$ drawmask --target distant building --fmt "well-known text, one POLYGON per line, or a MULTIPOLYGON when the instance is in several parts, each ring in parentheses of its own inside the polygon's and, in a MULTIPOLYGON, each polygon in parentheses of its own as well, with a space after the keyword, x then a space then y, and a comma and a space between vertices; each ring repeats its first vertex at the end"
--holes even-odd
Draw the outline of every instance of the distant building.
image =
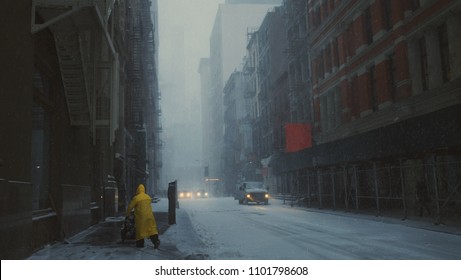
POLYGON ((166 121, 164 127, 164 135, 168 135, 163 140, 165 146, 164 165, 162 179, 162 189, 166 189, 168 183, 174 180, 178 180, 178 186, 183 187, 184 184, 191 185, 197 185, 201 182, 195 177, 202 173, 190 167, 198 164, 196 161, 202 157, 201 147, 202 138, 200 129, 201 105, 197 98, 192 97, 193 89, 187 85, 186 70, 186 52, 185 31, 184 27, 178 26, 174 26, 169 30, 166 43, 168 44, 169 53, 168 62, 165 66, 163 75, 171 77, 170 82, 163 85, 163 91, 169 92, 166 96, 162 97, 162 103, 164 108, 169 108, 170 110, 163 110, 163 116, 166 121))
MULTIPOLYGON (((253 109, 252 120, 253 146, 254 158, 251 160, 256 162, 261 174, 261 179, 265 180, 266 187, 270 187, 272 191, 276 191, 277 183, 270 164, 273 157, 283 151, 285 147, 285 124, 292 122, 291 113, 301 101, 290 105, 292 94, 288 77, 288 70, 294 67, 289 67, 288 60, 287 20, 285 7, 276 7, 267 13, 259 29, 252 34, 248 47, 249 52, 248 57, 255 65, 254 69, 248 68, 248 76, 253 78, 250 83, 256 83, 255 90, 252 100, 253 109)), ((303 60, 296 60, 297 64, 303 60)))
POLYGON ((243 180, 249 180, 254 181, 263 179, 259 176, 256 176, 254 168, 250 168, 244 169, 245 166, 249 167, 249 157, 253 152, 251 122, 250 112, 252 103, 250 101, 251 96, 247 96, 244 72, 236 70, 227 81, 224 91, 224 149, 223 153, 224 175, 223 179, 226 189, 230 194, 234 190, 234 186, 239 182, 243 180))
POLYGON ((219 4, 212 31, 210 38, 210 65, 211 97, 210 102, 205 108, 211 111, 212 121, 209 127, 203 127, 210 132, 211 144, 205 152, 209 154, 204 158, 210 158, 210 175, 221 179, 223 175, 223 167, 222 156, 224 144, 223 142, 224 128, 223 116, 224 112, 223 107, 223 90, 227 80, 241 62, 245 54, 247 39, 247 33, 253 28, 258 27, 261 23, 263 18, 270 8, 274 7, 274 4, 219 4))

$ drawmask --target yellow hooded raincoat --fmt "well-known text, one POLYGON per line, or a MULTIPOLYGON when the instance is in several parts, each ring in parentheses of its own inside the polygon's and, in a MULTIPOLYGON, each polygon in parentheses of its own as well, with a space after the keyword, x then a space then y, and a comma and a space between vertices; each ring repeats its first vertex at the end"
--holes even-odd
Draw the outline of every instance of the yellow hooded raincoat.
POLYGON ((131 201, 126 212, 126 216, 129 216, 133 208, 134 208, 136 235, 135 239, 138 240, 149 237, 158 233, 157 225, 154 217, 151 205, 151 197, 145 193, 145 188, 143 184, 140 184, 137 189, 136 195, 134 197, 131 201))

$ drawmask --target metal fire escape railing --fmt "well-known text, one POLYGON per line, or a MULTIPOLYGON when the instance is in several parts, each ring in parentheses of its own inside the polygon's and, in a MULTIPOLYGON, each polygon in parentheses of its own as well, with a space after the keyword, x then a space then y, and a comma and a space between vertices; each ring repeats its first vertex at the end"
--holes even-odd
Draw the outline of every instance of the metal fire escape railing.
POLYGON ((87 84, 85 80, 84 68, 79 37, 77 33, 55 32, 55 38, 57 53, 59 61, 64 88, 66 93, 66 97, 71 123, 73 125, 89 125, 90 123, 89 101, 86 86, 87 84))
MULTIPOLYGON (((119 66, 118 57, 108 30, 108 25, 116 0, 32 0, 31 33, 36 33, 48 28, 54 36, 71 125, 76 126, 89 126, 95 136, 98 127, 110 127, 110 141, 113 142, 115 138, 115 131, 118 127, 118 70, 119 66)), ((96 136, 92 138, 96 141, 96 136)))
POLYGON ((127 98, 125 116, 126 125, 128 130, 136 133, 142 130, 145 134, 145 153, 139 155, 148 163, 145 175, 154 181, 159 179, 158 171, 161 166, 160 140, 158 128, 160 123, 159 118, 159 96, 155 57, 155 42, 154 35, 155 30, 152 21, 152 16, 150 10, 151 1, 145 0, 133 0, 128 3, 126 29, 127 27, 127 43, 126 47, 128 59, 126 65, 129 86, 126 93, 127 98))
MULTIPOLYGON (((141 63, 143 47, 141 25, 140 27, 139 19, 135 18, 130 23, 130 41, 129 39, 131 54, 131 61, 129 69, 129 76, 131 84, 131 103, 129 115, 130 115, 130 125, 133 126, 141 125, 142 119, 143 108, 142 103, 144 90, 142 82, 142 65, 141 63)), ((133 11, 134 9, 133 5, 132 7, 133 11)))

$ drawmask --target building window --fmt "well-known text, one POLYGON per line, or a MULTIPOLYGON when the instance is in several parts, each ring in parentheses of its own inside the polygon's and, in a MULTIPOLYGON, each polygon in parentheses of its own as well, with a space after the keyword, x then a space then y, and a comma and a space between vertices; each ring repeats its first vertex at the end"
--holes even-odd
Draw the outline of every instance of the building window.
POLYGON ((323 54, 325 53, 321 52, 320 55, 320 57, 318 73, 319 80, 322 80, 324 77, 324 59, 323 54))
POLYGON ((411 7, 412 11, 414 11, 420 8, 420 0, 411 0, 411 7))
POLYGON ((354 30, 351 24, 347 29, 346 38, 347 42, 345 47, 346 49, 347 57, 351 57, 354 56, 357 42, 355 36, 354 30))
POLYGON ((322 131, 326 132, 335 128, 341 124, 341 106, 339 90, 340 89, 336 88, 335 89, 326 93, 321 96, 320 101, 321 119, 322 131))
POLYGON ((47 99, 49 98, 50 90, 50 83, 48 79, 36 68, 34 68, 33 77, 33 85, 38 92, 39 95, 47 99))
POLYGON ((302 74, 303 76, 302 71, 302 61, 300 61, 296 63, 295 67, 296 71, 295 69, 296 75, 296 85, 298 86, 302 85, 302 78, 303 80, 302 74))
POLYGON ((396 98, 395 99, 396 91, 397 87, 396 86, 397 77, 396 76, 396 68, 395 57, 395 53, 393 53, 388 56, 388 72, 390 87, 390 97, 392 102, 395 102, 396 98))
POLYGON ((289 84, 291 88, 294 88, 295 87, 296 79, 295 74, 296 76, 295 70, 296 72, 295 68, 295 64, 294 63, 289 66, 289 84))
POLYGON ((376 70, 375 66, 373 66, 369 69, 370 81, 370 98, 372 110, 373 112, 378 111, 378 102, 377 87, 376 74, 376 70))
POLYGON ((304 37, 306 35, 307 29, 307 23, 306 16, 302 16, 300 20, 299 25, 300 36, 304 37))
POLYGON ((332 65, 331 54, 331 46, 329 43, 324 50, 325 66, 325 71, 330 74, 332 65))
POLYGON ((370 7, 369 7, 365 10, 364 15, 364 27, 366 44, 371 44, 373 41, 373 37, 372 24, 370 7))
POLYGON ((334 115, 335 127, 338 127, 342 122, 342 113, 341 98, 340 91, 338 87, 336 87, 333 94, 334 98, 334 106, 335 110, 334 111, 334 115))
POLYGON ((354 76, 350 81, 350 91, 348 101, 351 112, 352 117, 358 117, 359 115, 359 101, 356 96, 357 96, 358 86, 358 80, 357 76, 354 76))
POLYGON ((309 62, 307 57, 302 60, 302 66, 301 64, 302 70, 302 80, 303 82, 307 82, 308 81, 310 77, 309 68, 309 62))
POLYGON ((320 109, 321 127, 323 132, 324 132, 328 131, 329 127, 328 126, 328 119, 327 100, 327 95, 325 94, 320 97, 320 109))
POLYGON ((338 40, 336 37, 333 42, 333 65, 334 67, 338 67, 339 65, 339 51, 338 40))
POLYGON ((383 9, 384 13, 385 25, 386 30, 390 30, 391 29, 393 25, 392 20, 392 13, 391 0, 383 0, 383 9))
POLYGON ((320 14, 320 8, 321 7, 317 6, 314 11, 314 24, 315 28, 319 27, 321 23, 320 14))
POLYGON ((334 2, 336 1, 332 0, 328 0, 328 4, 330 12, 331 15, 334 11, 335 9, 335 4, 334 2))
POLYGON ((329 16, 329 11, 330 13, 327 1, 326 1, 322 3, 322 7, 324 12, 323 20, 326 20, 329 16))
POLYGON ((443 76, 443 81, 446 82, 450 81, 451 79, 450 59, 449 50, 448 33, 446 24, 444 23, 438 27, 438 32, 440 48, 441 63, 443 76))
POLYGON ((421 64, 421 72, 422 86, 423 90, 427 90, 428 88, 429 81, 428 62, 426 42, 425 37, 423 37, 419 39, 420 58, 421 64))

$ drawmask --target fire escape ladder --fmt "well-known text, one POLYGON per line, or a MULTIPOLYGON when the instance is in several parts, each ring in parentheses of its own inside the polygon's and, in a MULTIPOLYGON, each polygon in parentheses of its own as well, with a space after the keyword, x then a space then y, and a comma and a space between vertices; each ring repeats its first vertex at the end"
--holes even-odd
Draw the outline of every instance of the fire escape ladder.
POLYGON ((118 127, 119 102, 118 98, 119 82, 118 78, 119 58, 108 30, 108 24, 117 0, 32 0, 31 31, 34 34, 48 28, 54 36, 56 48, 68 110, 71 126, 89 126, 95 136, 93 142, 97 136, 96 130, 100 127, 110 130, 110 142, 115 141, 115 132, 118 127))
POLYGON ((55 38, 57 54, 60 63, 60 67, 65 94, 70 118, 71 124, 75 126, 89 125, 90 121, 89 102, 85 78, 83 61, 82 56, 80 40, 78 33, 74 32, 69 33, 65 32, 55 32, 55 38))

